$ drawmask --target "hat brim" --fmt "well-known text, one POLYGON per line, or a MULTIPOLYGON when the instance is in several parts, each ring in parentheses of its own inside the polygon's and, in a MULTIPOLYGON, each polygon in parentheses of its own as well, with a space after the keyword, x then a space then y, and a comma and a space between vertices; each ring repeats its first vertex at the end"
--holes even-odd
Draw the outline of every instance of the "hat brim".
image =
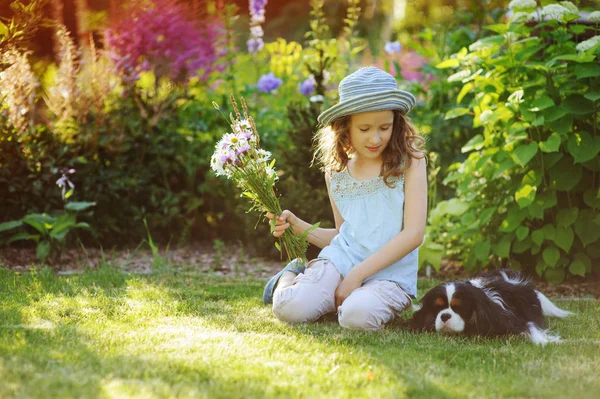
POLYGON ((340 102, 321 113, 317 119, 320 124, 324 126, 328 125, 336 119, 345 116, 357 113, 369 112, 387 110, 399 110, 405 113, 409 112, 416 104, 416 99, 411 93, 403 90, 395 89, 397 90, 383 91, 357 97, 354 97, 345 101, 340 102))

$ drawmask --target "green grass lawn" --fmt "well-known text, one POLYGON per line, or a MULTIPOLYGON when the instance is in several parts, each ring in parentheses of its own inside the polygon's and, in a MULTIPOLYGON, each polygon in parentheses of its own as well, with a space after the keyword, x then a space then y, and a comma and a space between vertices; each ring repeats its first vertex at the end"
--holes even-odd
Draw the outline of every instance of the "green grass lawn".
MULTIPOLYGON (((408 333, 393 324, 382 332, 368 333, 343 330, 334 320, 307 325, 291 326, 277 321, 270 309, 261 303, 263 282, 251 279, 219 278, 191 273, 164 272, 146 276, 133 276, 105 267, 79 275, 58 277, 48 270, 19 274, 0 269, 0 398, 129 397, 151 398, 157 397, 244 398, 293 397, 444 398, 456 397, 491 398, 600 398, 600 303, 592 299, 579 301, 555 301, 564 308, 576 312, 577 316, 562 320, 550 320, 550 327, 566 341, 559 345, 535 346, 521 338, 491 340, 408 333)), ((435 283, 420 282, 420 294, 435 283)))

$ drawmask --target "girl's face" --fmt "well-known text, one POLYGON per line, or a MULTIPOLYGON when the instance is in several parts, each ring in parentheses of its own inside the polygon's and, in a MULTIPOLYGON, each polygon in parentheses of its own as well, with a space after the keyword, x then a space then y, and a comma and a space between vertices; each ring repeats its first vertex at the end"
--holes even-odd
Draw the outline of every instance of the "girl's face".
POLYGON ((373 160, 380 160, 385 149, 392 135, 394 118, 394 113, 390 110, 378 111, 355 114, 351 115, 350 130, 350 140, 355 153, 354 155, 364 161, 373 160))

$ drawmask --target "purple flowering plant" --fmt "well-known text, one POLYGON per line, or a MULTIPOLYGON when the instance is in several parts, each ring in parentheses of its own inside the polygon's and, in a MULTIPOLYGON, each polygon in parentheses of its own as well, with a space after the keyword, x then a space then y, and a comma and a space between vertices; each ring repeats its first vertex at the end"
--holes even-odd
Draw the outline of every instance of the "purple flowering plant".
POLYGON ((264 47, 262 24, 265 20, 265 8, 268 0, 249 0, 250 22, 250 38, 247 42, 248 51, 254 55, 264 47))
MULTIPOLYGON (((245 100, 241 98, 243 118, 239 111, 234 97, 230 94, 230 98, 236 117, 230 114, 230 126, 232 131, 223 135, 216 145, 215 150, 211 158, 211 167, 217 176, 224 176, 233 181, 242 191, 242 195, 251 201, 250 211, 255 210, 262 213, 269 212, 275 215, 280 215, 282 211, 278 198, 275 192, 275 182, 279 179, 274 168, 275 159, 271 160, 271 153, 260 148, 260 139, 253 118, 248 115, 245 100)), ((304 262, 308 245, 306 238, 311 231, 318 227, 318 222, 300 236, 296 235, 291 229, 287 229, 280 239, 287 253, 289 261, 299 258, 304 262)), ((273 219, 271 225, 272 233, 277 220, 273 219)), ((276 241, 275 245, 281 252, 281 245, 276 241)), ((213 102, 214 107, 219 110, 219 105, 213 102)))
POLYGON ((270 73, 266 74, 261 77, 257 83, 257 87, 260 92, 266 93, 270 93, 278 89, 282 85, 283 81, 275 76, 271 71, 270 73))
POLYGON ((188 18, 189 13, 185 7, 173 0, 152 0, 148 1, 136 0, 128 11, 126 16, 113 23, 106 33, 106 40, 110 55, 119 71, 123 73, 125 81, 134 82, 142 71, 153 70, 157 78, 165 76, 175 80, 183 80, 195 75, 199 71, 203 71, 202 80, 207 79, 218 56, 214 44, 217 40, 220 25, 215 21, 205 21, 202 28, 188 18))

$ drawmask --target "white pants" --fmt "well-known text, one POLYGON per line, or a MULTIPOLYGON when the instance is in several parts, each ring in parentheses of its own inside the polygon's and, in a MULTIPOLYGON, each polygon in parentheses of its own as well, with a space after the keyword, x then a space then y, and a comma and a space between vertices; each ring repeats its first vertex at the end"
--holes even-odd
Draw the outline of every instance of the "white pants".
MULTIPOLYGON (((315 259, 308 264, 305 272, 296 276, 293 285, 285 287, 277 287, 273 300, 273 311, 277 318, 285 322, 294 323, 313 321, 328 313, 335 312, 335 291, 343 278, 333 263, 326 259, 315 259)), ((395 282, 384 280, 370 280, 351 293, 337 310, 339 324, 345 328, 363 330, 379 330, 411 305, 411 299, 395 282)))

